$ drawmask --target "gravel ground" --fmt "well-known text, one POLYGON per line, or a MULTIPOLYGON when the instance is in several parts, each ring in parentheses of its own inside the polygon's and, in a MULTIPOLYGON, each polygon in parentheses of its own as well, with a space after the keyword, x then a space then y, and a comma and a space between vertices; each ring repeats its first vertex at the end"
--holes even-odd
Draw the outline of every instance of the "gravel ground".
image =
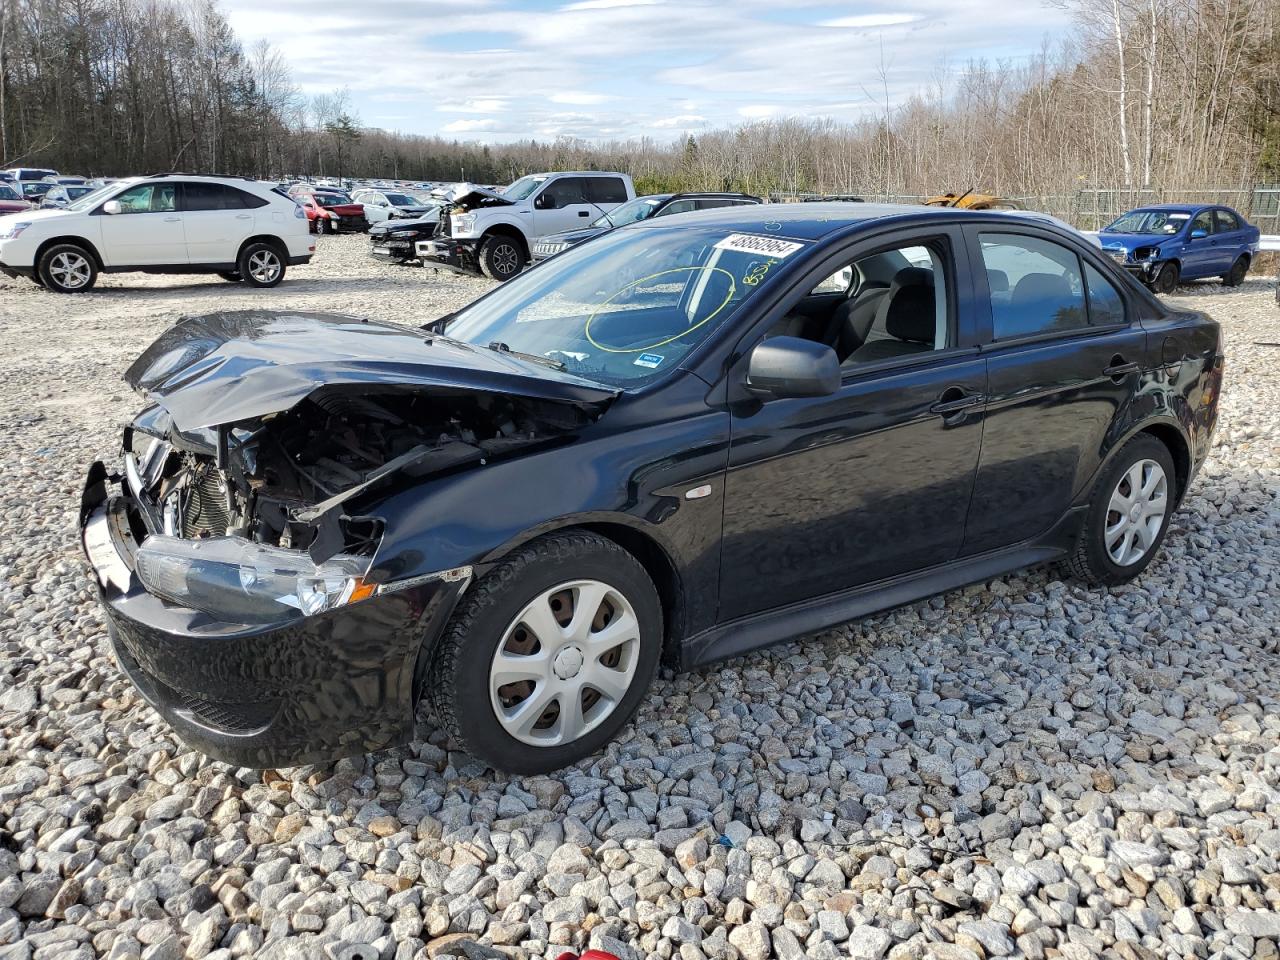
POLYGON ((1174 298, 1224 320, 1228 344, 1227 384, 1215 451, 1170 529, 1161 559, 1132 586, 1089 590, 1049 569, 1010 576, 692 674, 661 678, 632 728, 606 754, 550 777, 505 778, 454 752, 425 726, 413 746, 328 767, 261 772, 230 768, 185 749, 117 671, 81 563, 73 524, 84 467, 95 457, 115 458, 120 428, 139 404, 119 380, 124 367, 178 314, 257 305, 335 310, 417 323, 451 310, 486 289, 485 281, 373 263, 359 237, 332 237, 276 291, 256 291, 206 278, 107 277, 96 293, 68 298, 0 278, 0 425, 7 455, 0 459, 0 959, 244 957, 408 960, 425 956, 549 956, 590 943, 626 958, 1037 958, 1276 957, 1280 933, 1280 566, 1280 317, 1268 282, 1186 288, 1174 298))

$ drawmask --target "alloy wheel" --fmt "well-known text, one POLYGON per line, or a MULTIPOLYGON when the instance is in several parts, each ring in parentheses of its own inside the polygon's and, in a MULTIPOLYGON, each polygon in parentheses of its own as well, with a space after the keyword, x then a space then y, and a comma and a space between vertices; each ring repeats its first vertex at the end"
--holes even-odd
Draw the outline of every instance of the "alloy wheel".
POLYGON ((635 676, 640 650, 640 623, 630 602, 616 589, 597 580, 576 580, 544 590, 525 607, 507 629, 492 660, 489 682, 492 707, 503 729, 518 741, 535 746, 560 746, 578 739, 612 715, 625 697, 635 676))
POLYGON ((51 262, 48 269, 49 273, 57 284, 66 289, 73 290, 81 288, 89 281, 91 274, 91 266, 86 258, 82 255, 71 252, 63 252, 56 255, 51 262))
POLYGON ((1158 540, 1168 508, 1168 481, 1163 467, 1154 460, 1144 459, 1133 464, 1121 477, 1109 501, 1104 533, 1105 545, 1111 560, 1120 566, 1130 566, 1140 561, 1152 548, 1158 540))
POLYGON ((494 249, 494 264, 498 272, 504 275, 514 273, 519 266, 519 253, 512 244, 502 244, 494 249))
POLYGON ((261 250, 250 255, 248 262, 249 272, 258 283, 269 284, 275 281, 280 272, 281 267, 279 257, 271 251, 261 250))

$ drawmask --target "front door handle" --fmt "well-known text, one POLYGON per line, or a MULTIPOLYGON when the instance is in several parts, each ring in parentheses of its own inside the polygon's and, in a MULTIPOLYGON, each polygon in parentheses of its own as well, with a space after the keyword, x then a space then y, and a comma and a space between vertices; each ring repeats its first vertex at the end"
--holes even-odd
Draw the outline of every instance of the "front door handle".
POLYGON ((164 222, 180 222, 181 218, 179 217, 168 217, 164 218, 164 222))
POLYGON ((946 417, 986 402, 982 394, 968 393, 958 387, 952 387, 944 391, 939 400, 929 408, 930 412, 946 417))
POLYGON ((1119 379, 1131 374, 1139 371, 1139 366, 1137 362, 1125 361, 1120 355, 1112 358, 1112 363, 1102 371, 1105 376, 1115 379, 1119 379))
POLYGON ((590 211, 579 211, 577 216, 585 218, 590 215, 590 211))
POLYGON ((253 216, 248 214, 240 214, 235 218, 242 220, 249 220, 253 219, 253 216))

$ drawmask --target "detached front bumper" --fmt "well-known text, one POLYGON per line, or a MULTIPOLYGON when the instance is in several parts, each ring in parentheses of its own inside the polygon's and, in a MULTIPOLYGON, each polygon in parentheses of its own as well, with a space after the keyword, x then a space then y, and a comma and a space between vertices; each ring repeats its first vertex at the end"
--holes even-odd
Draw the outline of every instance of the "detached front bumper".
POLYGON ((447 269, 461 273, 478 273, 475 252, 479 240, 459 240, 449 237, 438 237, 428 240, 418 241, 415 245, 416 255, 425 266, 447 269))
POLYGON ((121 669, 185 743, 216 759, 239 766, 262 768, 328 761, 381 749, 412 739, 417 695, 415 680, 420 657, 429 656, 467 583, 467 579, 427 578, 410 586, 311 617, 299 616, 269 625, 228 623, 158 599, 144 590, 132 568, 137 545, 128 491, 112 492, 117 481, 98 461, 89 471, 80 512, 81 542, 107 618, 109 634, 121 669))

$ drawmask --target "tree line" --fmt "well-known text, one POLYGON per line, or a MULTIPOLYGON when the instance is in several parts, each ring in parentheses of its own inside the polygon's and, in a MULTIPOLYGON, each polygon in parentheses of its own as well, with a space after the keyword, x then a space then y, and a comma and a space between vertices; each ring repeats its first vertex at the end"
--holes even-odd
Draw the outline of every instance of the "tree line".
POLYGON ((905 103, 868 103, 860 116, 846 120, 787 118, 689 133, 667 143, 641 137, 605 143, 568 139, 490 145, 362 127, 344 91, 306 99, 294 86, 286 62, 265 42, 245 51, 213 0, 0 0, 0 162, 94 175, 186 170, 270 177, 329 175, 503 183, 529 171, 564 168, 620 169, 631 173, 643 191, 692 189, 917 195, 972 188, 1019 198, 1072 194, 1087 185, 1130 191, 1236 186, 1280 178, 1280 5, 1273 0, 1050 0, 1069 7, 1077 27, 1069 41, 1008 63, 975 62, 939 74, 905 103))

